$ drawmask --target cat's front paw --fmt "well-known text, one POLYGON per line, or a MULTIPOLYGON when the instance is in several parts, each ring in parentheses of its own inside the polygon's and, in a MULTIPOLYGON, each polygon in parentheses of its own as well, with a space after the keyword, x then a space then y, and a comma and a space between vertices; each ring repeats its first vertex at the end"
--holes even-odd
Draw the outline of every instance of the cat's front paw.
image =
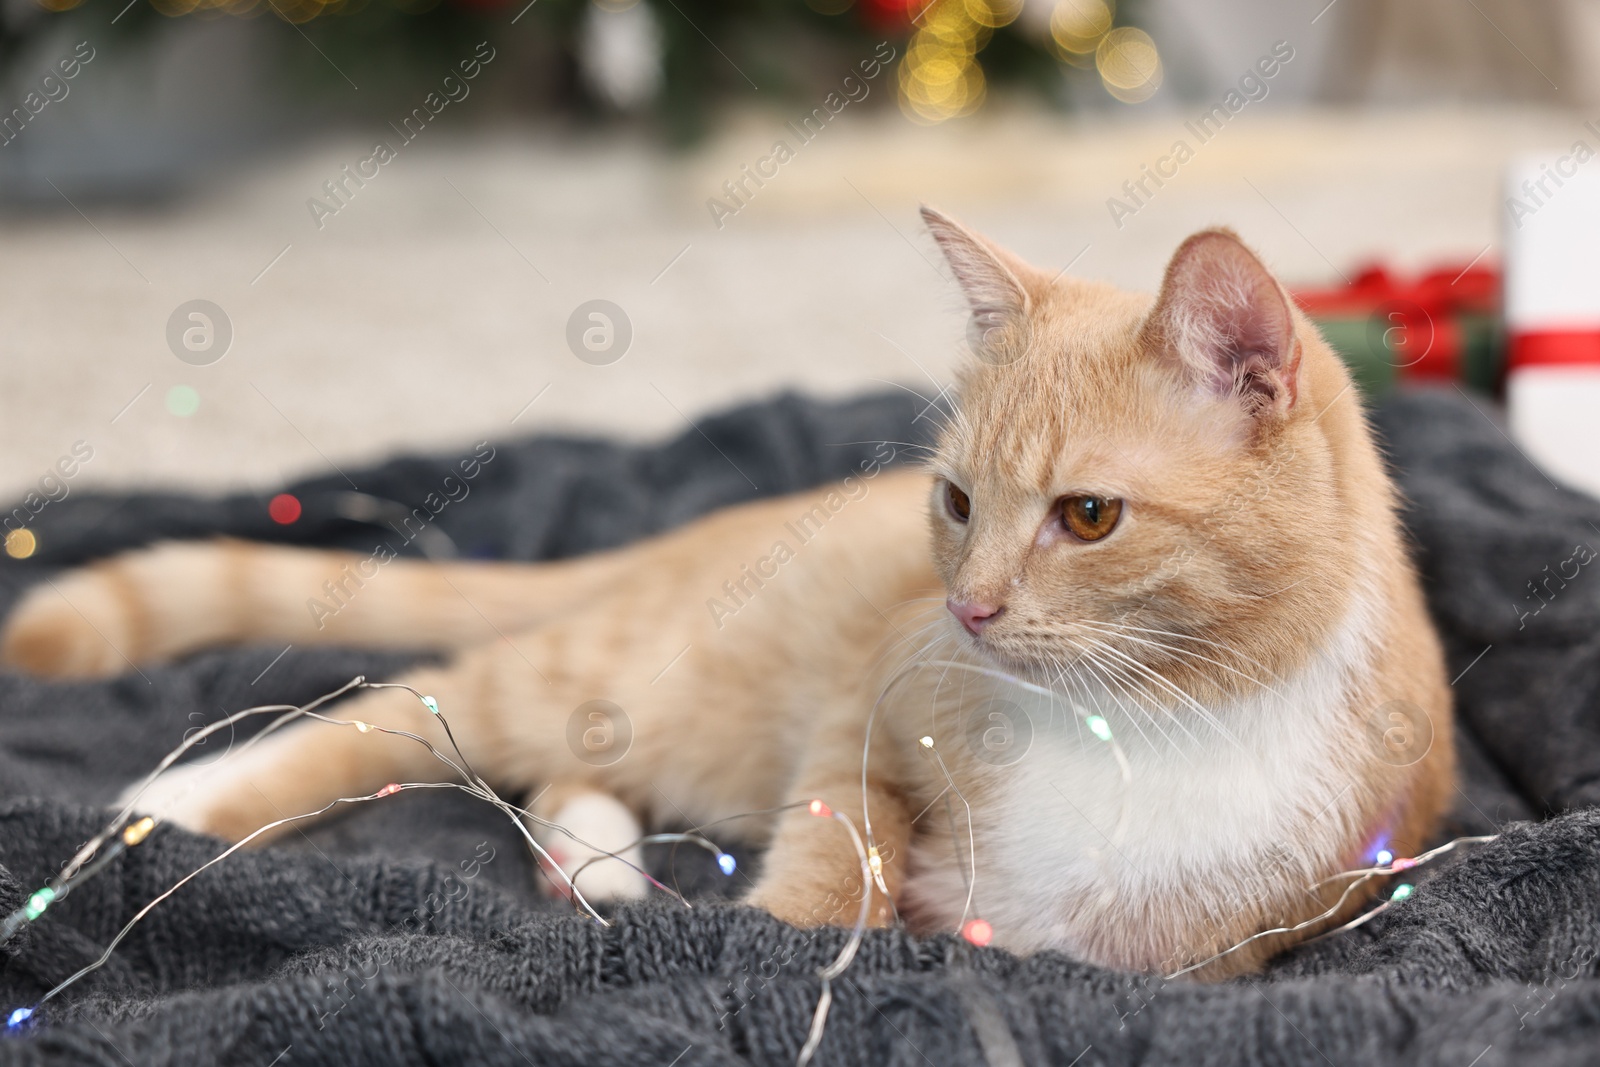
MULTIPOLYGON (((861 916, 861 899, 859 893, 848 893, 843 889, 831 891, 815 887, 809 889, 791 885, 771 884, 764 880, 747 895, 744 902, 767 912, 782 921, 801 928, 821 926, 854 926, 861 916)), ((895 917, 894 909, 882 894, 873 889, 867 913, 867 925, 871 927, 886 927, 892 925, 895 917)))
POLYGON ((133 644, 127 621, 129 616, 117 586, 91 570, 79 570, 35 586, 24 595, 6 620, 0 636, 0 664, 50 678, 106 677, 129 669, 130 662, 119 649, 133 644))
POLYGON ((538 836, 558 871, 550 863, 540 860, 545 878, 541 887, 547 895, 558 898, 569 897, 574 883, 584 898, 592 903, 643 899, 650 886, 641 869, 644 860, 638 842, 643 830, 631 811, 613 796, 596 791, 582 791, 571 796, 556 810, 551 822, 560 829, 542 828, 538 836))
POLYGON ((137 783, 126 790, 116 803, 119 808, 132 801, 135 814, 152 816, 161 824, 175 825, 194 832, 222 837, 231 841, 239 841, 277 817, 261 797, 261 803, 253 803, 240 790, 250 791, 249 785, 240 779, 223 760, 203 764, 174 766, 161 774, 139 793, 137 783))
MULTIPOLYGON (((593 904, 642 899, 648 894, 649 883, 642 873, 623 862, 582 846, 568 847, 553 845, 547 848, 555 867, 541 859, 540 865, 545 877, 540 886, 545 895, 557 899, 571 899, 570 883, 575 884, 585 900, 593 904)), ((639 863, 639 857, 625 852, 620 855, 634 863, 639 863)))
POLYGON ((818 901, 808 895, 778 887, 759 885, 744 898, 744 903, 767 912, 777 919, 795 926, 808 927, 826 924, 825 910, 818 901))

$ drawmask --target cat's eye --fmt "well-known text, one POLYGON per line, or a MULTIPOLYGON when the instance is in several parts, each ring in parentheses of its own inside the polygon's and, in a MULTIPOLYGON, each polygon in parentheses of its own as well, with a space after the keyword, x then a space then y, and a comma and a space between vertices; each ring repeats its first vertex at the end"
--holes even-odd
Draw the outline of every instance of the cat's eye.
POLYGON ((967 523, 970 517, 971 503, 967 494, 953 483, 947 481, 946 503, 947 509, 952 518, 959 523, 967 523))
POLYGON ((1122 503, 1120 499, 1095 496, 1077 495, 1064 498, 1060 501, 1061 520, 1066 529, 1081 541, 1096 541, 1108 535, 1116 525, 1122 512, 1122 503))

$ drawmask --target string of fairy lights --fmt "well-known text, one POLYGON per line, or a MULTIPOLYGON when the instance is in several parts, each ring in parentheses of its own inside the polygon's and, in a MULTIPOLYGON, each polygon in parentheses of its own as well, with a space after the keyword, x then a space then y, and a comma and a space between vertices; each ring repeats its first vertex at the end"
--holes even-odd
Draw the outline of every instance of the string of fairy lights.
MULTIPOLYGON (((366 795, 338 798, 313 811, 274 820, 251 832, 182 878, 137 911, 112 939, 101 955, 52 987, 37 1002, 13 1009, 6 1017, 6 1028, 13 1031, 32 1022, 43 1005, 108 962, 118 945, 149 913, 199 875, 276 828, 317 817, 339 806, 375 801, 412 789, 457 789, 486 802, 508 816, 542 869, 558 880, 565 896, 599 925, 611 925, 580 892, 572 875, 567 874, 528 829, 527 821, 564 835, 603 857, 625 863, 686 907, 689 902, 624 857, 583 840, 566 828, 502 799, 468 762, 435 698, 402 683, 370 682, 360 676, 304 705, 264 705, 238 711, 188 735, 136 788, 113 818, 48 881, 0 923, 0 946, 8 942, 24 925, 40 920, 48 910, 111 863, 120 854, 145 842, 165 814, 133 816, 147 788, 186 752, 221 730, 229 729, 248 717, 276 712, 278 717, 238 749, 239 755, 294 720, 305 718, 366 733, 377 732, 407 739, 421 745, 456 774, 460 781, 390 783, 366 795), (411 693, 443 730, 454 758, 423 736, 410 731, 321 714, 318 708, 356 689, 400 689, 411 693)), ((710 850, 723 874, 730 876, 737 870, 736 859, 699 833, 652 834, 623 848, 622 853, 644 843, 686 842, 710 850)))
MULTIPOLYGON (((456 789, 478 798, 509 817, 538 864, 576 908, 597 924, 611 925, 579 891, 575 878, 592 863, 610 859, 626 864, 686 908, 691 902, 624 857, 638 846, 655 843, 688 843, 709 851, 725 877, 737 872, 736 860, 701 832, 649 834, 615 852, 599 848, 563 827, 502 799, 469 763, 436 699, 402 683, 371 682, 361 676, 303 705, 263 705, 236 712, 190 734, 147 775, 112 818, 57 873, 0 922, 0 946, 11 940, 24 926, 42 920, 52 908, 122 855, 147 841, 165 813, 134 814, 143 795, 156 778, 210 736, 251 716, 276 713, 277 717, 241 747, 240 752, 302 717, 364 733, 378 732, 416 742, 452 771, 457 780, 442 782, 392 782, 366 795, 338 798, 313 811, 274 820, 232 844, 139 908, 97 957, 57 983, 35 1002, 11 1009, 4 1026, 11 1033, 37 1024, 43 1006, 107 963, 119 945, 142 920, 199 875, 278 827, 314 818, 338 806, 372 802, 416 789, 456 789), (325 714, 317 709, 356 689, 400 689, 411 693, 444 733, 450 753, 415 732, 325 714), (595 855, 569 875, 528 829, 528 822, 563 835, 590 849, 595 855)), ((922 670, 940 670, 940 687, 952 671, 972 672, 1018 686, 1054 701, 1061 695, 982 665, 919 657, 906 663, 886 684, 869 717, 863 750, 862 827, 820 798, 721 819, 701 830, 735 819, 805 807, 812 816, 836 821, 846 829, 860 865, 860 907, 848 937, 831 963, 817 971, 821 989, 797 1067, 807 1067, 823 1037, 832 1001, 832 985, 852 964, 867 932, 874 886, 892 909, 893 903, 884 875, 884 860, 872 830, 868 788, 871 737, 879 710, 895 687, 922 670)), ((1465 844, 1495 840, 1495 835, 1459 838, 1413 857, 1397 857, 1386 850, 1377 851, 1375 866, 1337 873, 1307 888, 1312 891, 1337 880, 1351 879, 1338 900, 1324 912, 1294 925, 1265 930, 1166 977, 1175 979, 1214 962, 1262 938, 1308 929, 1338 914, 1347 900, 1370 880, 1414 869, 1465 844)), ((918 746, 936 763, 947 787, 966 806, 966 897, 956 933, 978 947, 990 945, 995 932, 989 920, 972 915, 977 871, 976 833, 970 806, 931 733, 919 737, 918 746)), ((1130 765, 1105 718, 1073 704, 1073 709, 1098 744, 1104 744, 1116 759, 1125 791, 1131 783, 1130 765)), ((1355 928, 1412 895, 1414 886, 1401 882, 1382 903, 1321 937, 1355 928)), ((1110 842, 1113 848, 1125 830, 1126 804, 1110 842)))

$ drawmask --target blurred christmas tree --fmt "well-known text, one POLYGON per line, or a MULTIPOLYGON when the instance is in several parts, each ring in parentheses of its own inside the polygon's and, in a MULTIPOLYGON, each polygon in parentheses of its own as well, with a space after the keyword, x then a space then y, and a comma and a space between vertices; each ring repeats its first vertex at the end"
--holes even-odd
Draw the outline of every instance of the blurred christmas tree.
POLYGON ((1109 0, 23 0, 0 7, 0 57, 15 56, 40 37, 79 34, 130 42, 171 22, 224 18, 257 20, 275 49, 286 84, 303 95, 328 97, 330 108, 358 111, 364 104, 347 95, 352 86, 400 91, 427 83, 485 39, 502 56, 489 80, 503 109, 648 121, 676 140, 703 133, 719 105, 744 101, 809 100, 827 93, 882 41, 892 44, 899 108, 914 122, 933 124, 970 115, 982 107, 994 88, 1007 85, 1063 106, 1091 94, 1135 104, 1149 98, 1161 84, 1162 66, 1154 42, 1109 0))

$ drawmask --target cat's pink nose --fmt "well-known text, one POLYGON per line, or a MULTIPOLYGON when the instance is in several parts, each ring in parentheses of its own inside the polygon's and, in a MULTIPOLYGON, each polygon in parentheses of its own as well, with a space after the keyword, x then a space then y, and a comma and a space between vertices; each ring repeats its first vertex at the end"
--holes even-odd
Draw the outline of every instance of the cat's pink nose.
POLYGON ((959 601, 947 598, 947 607, 971 634, 977 635, 1003 611, 1003 606, 997 606, 975 601, 959 601))

